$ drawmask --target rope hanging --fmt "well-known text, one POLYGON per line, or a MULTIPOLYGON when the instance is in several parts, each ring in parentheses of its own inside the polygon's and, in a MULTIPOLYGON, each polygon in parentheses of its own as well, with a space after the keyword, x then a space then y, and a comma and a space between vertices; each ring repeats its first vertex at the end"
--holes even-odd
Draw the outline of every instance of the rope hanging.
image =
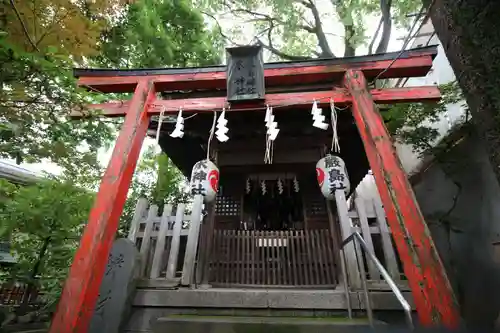
POLYGON ((337 113, 333 98, 332 100, 331 98, 330 100, 331 116, 331 123, 333 132, 331 148, 331 151, 335 152, 340 153, 340 148, 338 136, 338 131, 337 124, 338 126, 337 119, 337 113))
POLYGON ((207 160, 209 160, 210 152, 210 144, 212 140, 214 135, 217 118, 217 113, 218 112, 214 111, 213 123, 211 128, 209 137, 207 145, 207 160))
POLYGON ((163 106, 159 116, 157 128, 156 135, 156 140, 157 144, 159 144, 160 132, 163 120, 165 118, 165 114, 166 110, 164 106, 163 106))

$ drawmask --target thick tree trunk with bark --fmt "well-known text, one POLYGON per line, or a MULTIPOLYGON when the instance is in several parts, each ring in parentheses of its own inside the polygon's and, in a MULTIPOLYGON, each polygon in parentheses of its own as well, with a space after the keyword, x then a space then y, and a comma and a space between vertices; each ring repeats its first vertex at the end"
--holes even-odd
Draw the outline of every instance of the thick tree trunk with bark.
MULTIPOLYGON (((432 22, 445 50, 448 59, 453 69, 470 108, 473 122, 477 132, 484 142, 487 148, 490 160, 497 179, 500 183, 500 14, 500 0, 435 0, 431 10, 431 16, 432 22)), ((461 305, 464 317, 468 324, 476 327, 491 328, 500 308, 500 300, 494 295, 476 295, 470 298, 465 295, 461 305)), ((500 286, 500 280, 487 287, 495 294, 500 286)), ((471 285, 485 283, 484 277, 477 276, 477 281, 470 281, 471 285)), ((484 258, 484 264, 494 268, 494 262, 489 258, 484 258)), ((430 4, 433 0, 423 0, 424 4, 430 4)), ((491 221, 491 223, 500 223, 500 221, 491 221)))
MULTIPOLYGON (((447 56, 470 107, 473 121, 480 135, 487 145, 490 158, 497 179, 500 184, 500 32, 500 1, 494 0, 436 0, 431 10, 431 16, 432 22, 445 50, 447 56)), ((431 3, 431 0, 424 0, 424 3, 431 3)))

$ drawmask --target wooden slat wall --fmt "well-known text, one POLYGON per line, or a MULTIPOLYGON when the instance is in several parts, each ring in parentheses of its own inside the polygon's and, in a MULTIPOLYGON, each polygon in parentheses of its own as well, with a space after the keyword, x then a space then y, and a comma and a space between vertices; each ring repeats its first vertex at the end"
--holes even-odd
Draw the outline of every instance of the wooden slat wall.
POLYGON ((332 240, 328 229, 318 229, 314 230, 286 231, 256 231, 234 230, 215 230, 214 235, 213 251, 209 265, 209 280, 212 285, 227 286, 263 286, 326 287, 333 288, 336 284, 336 279, 332 240))
POLYGON ((234 176, 230 176, 230 180, 226 186, 221 186, 216 198, 215 217, 215 229, 226 229, 231 230, 240 228, 240 223, 242 219, 242 198, 244 191, 244 180, 240 177, 234 176))
MULTIPOLYGON (((21 305, 24 295, 28 290, 26 283, 21 285, 0 285, 0 305, 4 305, 13 306, 21 305)), ((32 289, 28 299, 28 303, 30 306, 37 305, 42 305, 41 293, 39 293, 37 289, 32 289)))
POLYGON ((328 228, 328 214, 325 199, 321 193, 314 174, 309 175, 302 175, 302 179, 305 179, 301 183, 302 196, 304 205, 303 204, 304 209, 305 229, 309 230, 318 229, 324 229, 328 228))

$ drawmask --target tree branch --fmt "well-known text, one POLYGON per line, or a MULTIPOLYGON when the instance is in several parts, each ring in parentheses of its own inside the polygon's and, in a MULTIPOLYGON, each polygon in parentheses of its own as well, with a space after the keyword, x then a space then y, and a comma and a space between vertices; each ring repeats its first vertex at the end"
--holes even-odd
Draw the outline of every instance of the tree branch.
POLYGON ((350 57, 355 56, 355 46, 351 43, 351 39, 355 34, 355 28, 353 24, 349 24, 351 25, 344 25, 344 30, 345 34, 344 39, 345 46, 344 57, 350 57))
POLYGON ((293 61, 296 60, 307 60, 311 59, 311 57, 303 56, 296 56, 287 54, 279 50, 273 46, 272 39, 272 31, 274 27, 274 23, 273 21, 269 21, 270 27, 269 25, 268 34, 268 42, 269 44, 267 45, 257 38, 258 43, 264 48, 268 50, 274 54, 284 59, 293 61))
POLYGON ((45 31, 39 39, 35 43, 37 47, 38 47, 45 38, 48 35, 53 32, 53 28, 57 26, 71 14, 72 13, 68 11, 65 15, 62 16, 54 22, 48 27, 47 27, 45 31))
POLYGON ((377 38, 379 33, 382 26, 383 21, 383 17, 381 17, 379 23, 375 32, 369 45, 368 52, 368 54, 373 54, 373 49, 376 38, 377 38))
POLYGON ((318 41, 318 45, 322 51, 322 57, 329 57, 334 58, 335 56, 331 50, 329 44, 322 26, 321 19, 319 12, 313 0, 309 0, 309 5, 306 5, 311 11, 313 15, 315 24, 314 31, 317 37, 318 41))
POLYGON ((336 12, 340 19, 343 24, 344 30, 344 35, 343 37, 345 46, 344 57, 350 57, 355 55, 355 45, 351 42, 351 38, 355 35, 356 30, 353 21, 352 14, 348 7, 348 4, 337 0, 331 0, 332 5, 335 7, 336 12))
POLYGON ((14 1, 15 0, 10 0, 10 3, 22 27, 23 31, 27 38, 30 43, 36 51, 40 52, 40 51, 37 46, 32 39, 22 18, 20 14, 14 1))
POLYGON ((224 33, 217 19, 214 15, 204 11, 201 11, 201 13, 210 17, 214 20, 216 24, 219 31, 219 33, 222 37, 224 39, 232 44, 236 46, 244 46, 240 44, 235 42, 234 40, 225 34, 224 33))
MULTIPOLYGON (((312 57, 306 56, 299 56, 291 55, 281 51, 273 45, 272 38, 273 29, 278 25, 282 25, 286 27, 287 23, 268 14, 262 13, 249 9, 239 7, 237 1, 228 0, 223 2, 228 11, 238 16, 238 14, 246 14, 251 16, 254 18, 244 21, 248 23, 255 22, 264 22, 268 23, 269 27, 265 29, 255 36, 254 38, 262 47, 281 58, 288 60, 301 60, 312 59, 312 57), (267 31, 268 43, 263 42, 259 35, 266 33, 267 31), (235 5, 236 9, 231 5, 235 5)), ((297 25, 297 27, 317 36, 318 40, 318 45, 322 51, 319 56, 326 57, 335 57, 328 44, 325 33, 323 32, 321 24, 321 19, 318 11, 312 0, 293 0, 293 2, 301 4, 312 10, 315 16, 315 26, 312 26, 307 23, 297 25)))
POLYGON ((388 46, 391 34, 392 26, 391 10, 392 0, 380 0, 380 8, 382 15, 383 29, 381 39, 375 53, 383 53, 387 51, 388 46))

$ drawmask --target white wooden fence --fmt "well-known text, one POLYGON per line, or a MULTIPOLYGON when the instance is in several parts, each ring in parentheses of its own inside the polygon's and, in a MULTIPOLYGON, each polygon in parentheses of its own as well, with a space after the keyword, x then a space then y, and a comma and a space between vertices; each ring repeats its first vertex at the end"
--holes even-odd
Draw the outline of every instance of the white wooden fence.
MULTIPOLYGON (((201 218, 201 207, 193 204, 193 209, 198 209, 198 214, 186 213, 186 204, 179 204, 175 210, 175 214, 172 214, 174 210, 172 205, 164 205, 162 216, 158 216, 158 207, 154 205, 148 207, 147 199, 140 199, 137 204, 128 238, 138 246, 141 258, 141 278, 157 280, 162 279, 172 284, 188 285, 192 283, 194 276, 196 256, 201 218)), ((337 210, 341 234, 344 240, 356 230, 362 235, 370 251, 374 252, 397 284, 404 289, 408 287, 401 271, 396 252, 393 245, 391 233, 386 221, 385 214, 380 198, 376 196, 365 197, 357 193, 346 202, 345 197, 340 199, 341 205, 337 204, 337 210)), ((357 263, 357 258, 362 258, 365 265, 368 285, 371 289, 388 289, 387 284, 381 280, 381 275, 371 261, 367 259, 364 252, 360 248, 351 243, 345 247, 346 265, 350 287, 356 289, 361 288, 360 272, 357 263)))
MULTIPOLYGON (((148 207, 148 203, 146 199, 140 199, 137 204, 131 227, 129 233, 128 238, 138 246, 141 258, 141 266, 140 277, 145 278, 154 279, 163 278, 173 283, 180 282, 184 274, 190 275, 184 281, 190 281, 193 273, 194 262, 185 262, 185 250, 193 219, 193 214, 186 214, 186 204, 179 204, 175 210, 175 215, 172 215, 174 206, 168 204, 164 206, 162 215, 158 217, 158 206, 154 205, 148 207), (178 263, 183 263, 182 267, 178 263)), ((199 223, 201 216, 201 210, 195 219, 199 223)))
MULTIPOLYGON (((387 223, 384 209, 381 201, 379 195, 365 196, 357 190, 348 201, 347 223, 341 224, 342 234, 348 236, 354 231, 358 231, 363 237, 367 245, 368 249, 374 253, 384 266, 390 275, 400 288, 407 289, 408 287, 393 243, 390 229, 387 223)), ((360 274, 356 261, 356 256, 363 259, 368 282, 368 286, 372 289, 384 289, 388 288, 387 284, 382 280, 380 273, 371 260, 369 260, 359 246, 355 248, 353 247, 353 252, 346 251, 347 270, 349 275, 349 282, 352 288, 360 288, 360 274)))

